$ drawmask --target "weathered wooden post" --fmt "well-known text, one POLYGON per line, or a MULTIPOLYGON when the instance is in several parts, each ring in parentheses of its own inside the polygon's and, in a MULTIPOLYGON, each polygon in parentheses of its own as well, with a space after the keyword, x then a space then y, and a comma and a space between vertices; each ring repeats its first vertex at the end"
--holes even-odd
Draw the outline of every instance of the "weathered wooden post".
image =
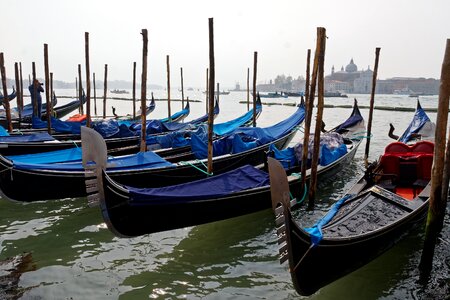
POLYGON ((206 113, 208 113, 209 109, 208 111, 208 106, 209 100, 208 102, 209 96, 209 68, 207 68, 206 71, 206 94, 205 92, 206 97, 205 101, 206 105, 206 113))
MULTIPOLYGON (((38 88, 35 83, 37 78, 36 77, 36 69, 35 62, 32 62, 32 80, 33 92, 32 98, 33 112, 35 116, 38 116, 38 110, 37 95, 38 93, 37 88, 38 88)), ((39 109, 41 109, 40 107, 39 109)))
POLYGON ((78 96, 80 100, 79 110, 79 114, 84 115, 84 112, 83 101, 81 100, 83 95, 82 79, 81 72, 81 64, 78 64, 78 76, 79 80, 78 85, 79 83, 78 90, 79 95, 78 96))
POLYGON ((380 48, 376 48, 375 57, 376 55, 372 82, 372 86, 370 104, 369 115, 367 127, 367 136, 365 152, 364 160, 365 162, 365 167, 367 168, 369 164, 368 163, 368 159, 370 146, 371 136, 371 131, 373 114, 374 106, 374 102, 376 83, 377 74, 380 48))
POLYGON ((181 85, 182 101, 182 109, 184 109, 184 89, 183 74, 183 69, 181 66, 180 70, 181 76, 181 85))
POLYGON ((168 114, 168 119, 170 123, 171 121, 171 115, 170 90, 170 70, 169 55, 167 55, 166 58, 167 76, 167 96, 168 114))
POLYGON ((51 133, 51 109, 50 105, 51 105, 49 80, 50 82, 49 72, 48 51, 48 44, 44 44, 44 59, 45 79, 45 86, 46 104, 47 124, 47 130, 50 135, 51 133))
POLYGON ((310 129, 312 117, 313 105, 316 77, 317 79, 317 67, 314 62, 315 74, 313 69, 313 75, 314 87, 311 87, 314 91, 313 94, 312 99, 310 99, 310 65, 311 51, 309 48, 307 51, 307 66, 306 71, 305 94, 305 99, 306 110, 304 130, 303 146, 302 150, 301 171, 301 191, 305 192, 306 186, 306 173, 308 162, 308 158, 309 146, 308 148, 309 141, 310 129))
POLYGON ((104 86, 103 103, 103 119, 107 118, 106 117, 106 110, 107 92, 107 80, 108 70, 108 66, 109 65, 105 64, 104 69, 104 86))
POLYGON ((51 115, 54 115, 54 109, 53 105, 52 100, 54 96, 53 79, 53 74, 54 73, 50 72, 50 101, 51 107, 50 105, 51 115))
POLYGON ((318 98, 317 113, 316 117, 314 139, 314 146, 312 155, 311 168, 310 186, 309 193, 309 198, 308 207, 313 209, 314 205, 317 183, 317 170, 319 162, 320 140, 321 131, 323 114, 324 96, 324 62, 325 58, 326 38, 326 30, 322 27, 317 28, 318 39, 318 53, 316 50, 316 54, 318 54, 318 98))
POLYGON ((145 152, 147 147, 146 146, 146 101, 147 79, 147 67, 148 45, 148 34, 147 29, 142 29, 143 43, 142 75, 141 80, 141 122, 142 126, 141 131, 140 152, 145 152))
POLYGON ((133 119, 136 119, 136 62, 133 62, 133 83, 132 92, 133 110, 133 119))
POLYGON ((422 279, 428 278, 432 268, 432 264, 436 242, 440 231, 441 231, 445 214, 447 198, 449 163, 448 159, 449 145, 445 153, 446 134, 448 118, 448 112, 450 93, 450 39, 447 39, 445 52, 441 70, 441 74, 437 116, 436 120, 435 143, 432 171, 430 198, 426 227, 424 246, 419 267, 422 279), (440 163, 444 161, 444 164, 440 163))
POLYGON ((94 99, 94 115, 97 116, 97 112, 96 97, 96 84, 95 71, 93 74, 93 83, 94 99))
POLYGON ((20 117, 23 110, 23 84, 22 67, 21 62, 19 62, 20 86, 20 98, 17 100, 20 100, 20 104, 18 103, 19 110, 20 112, 20 117))
POLYGON ((85 55, 86 75, 86 90, 87 88, 86 95, 86 115, 87 113, 86 125, 87 127, 91 127, 91 115, 90 94, 90 72, 89 51, 89 33, 85 31, 85 55))
POLYGON ((216 83, 217 87, 217 102, 219 103, 220 88, 218 87, 220 87, 219 83, 216 83))
POLYGON ((209 99, 208 112, 208 159, 207 170, 209 174, 213 174, 213 135, 214 113, 214 93, 215 71, 214 44, 214 35, 213 18, 209 18, 208 23, 209 21, 209 68, 210 72, 209 73, 209 94, 208 101, 209 99))
POLYGON ((13 129, 11 121, 11 114, 8 94, 6 80, 6 72, 4 64, 4 55, 2 51, 0 54, 0 70, 4 97, 3 100, 3 104, 5 108, 8 127, 8 132, 12 132, 13 129))
POLYGON ((17 61, 14 66, 15 66, 15 83, 17 91, 16 90, 17 108, 18 106, 19 121, 21 118, 21 114, 22 112, 20 107, 20 101, 22 93, 22 89, 21 91, 20 86, 19 67, 17 61))
POLYGON ((254 58, 253 75, 253 127, 256 127, 256 98, 257 94, 256 90, 257 72, 257 53, 255 50, 254 54, 254 58))
POLYGON ((249 85, 249 68, 247 68, 247 111, 251 110, 250 109, 249 94, 250 94, 249 85))

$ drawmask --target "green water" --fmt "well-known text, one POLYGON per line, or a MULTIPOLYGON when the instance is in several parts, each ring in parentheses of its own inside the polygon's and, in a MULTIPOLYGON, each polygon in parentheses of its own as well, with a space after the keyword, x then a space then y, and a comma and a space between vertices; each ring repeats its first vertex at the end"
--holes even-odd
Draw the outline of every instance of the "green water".
MULTIPOLYGON (((0 199, 0 261, 30 252, 32 259, 25 272, 16 278, 16 291, 22 299, 248 299, 300 299, 293 288, 287 266, 279 264, 273 216, 270 210, 218 222, 128 239, 114 237, 104 223, 98 208, 89 208, 85 198, 23 204, 0 199)), ((449 294, 450 248, 446 242, 450 241, 449 224, 448 219, 441 241, 437 247, 433 277, 427 286, 418 283, 417 267, 420 257, 423 234, 423 228, 418 228, 388 252, 359 270, 325 287, 309 298, 315 299, 442 299, 449 294)), ((305 225, 314 223, 358 178, 362 173, 364 142, 352 163, 337 176, 321 183, 318 194, 317 210, 313 212, 297 211, 295 215, 299 222, 305 225)), ((410 112, 399 112, 375 111, 370 159, 376 158, 389 140, 387 136, 387 124, 391 122, 395 124, 399 132, 405 128, 412 116, 410 112)), ((294 108, 286 106, 266 106, 259 120, 263 127, 278 121, 292 112, 294 108)), ((232 93, 223 97, 220 118, 225 121, 232 113, 239 114, 245 110, 245 105, 236 104, 241 99, 232 93)), ((350 114, 350 109, 339 108, 323 112, 328 129, 350 114)), ((394 102, 398 105, 415 106, 414 98, 386 96, 379 96, 379 105, 394 102)), ((192 104, 192 119, 202 114, 205 106, 192 104)), ((436 102, 436 98, 424 99, 423 106, 432 107, 436 102)), ((352 99, 333 100, 341 105, 351 103, 352 99)), ((0 277, 9 272, 0 262, 0 277)), ((368 95, 360 96, 362 104, 368 104, 368 95)), ((367 119, 368 110, 362 110, 363 115, 367 119)), ((435 113, 429 113, 431 119, 435 121, 435 113)), ((120 108, 121 102, 113 104, 120 108)))

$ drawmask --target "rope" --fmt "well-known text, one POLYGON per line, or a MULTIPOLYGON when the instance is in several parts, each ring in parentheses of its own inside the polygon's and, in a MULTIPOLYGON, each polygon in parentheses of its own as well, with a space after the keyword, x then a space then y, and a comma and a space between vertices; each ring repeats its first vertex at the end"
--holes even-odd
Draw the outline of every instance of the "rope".
POLYGON ((366 138, 366 139, 368 138, 372 138, 373 136, 372 132, 370 135, 371 136, 363 135, 356 135, 359 134, 366 133, 366 131, 359 131, 361 132, 356 132, 352 134, 352 138, 349 138, 353 140, 354 139, 358 140, 366 138))
MULTIPOLYGON (((188 165, 203 173, 208 176, 212 176, 213 174, 214 173, 210 173, 204 170, 203 170, 197 166, 190 162, 186 161, 180 161, 182 162, 178 162, 182 165, 188 165)), ((200 163, 207 171, 207 166, 205 165, 203 161, 198 160, 194 160, 195 163, 200 163)))
MULTIPOLYGON (((296 200, 296 204, 300 204, 305 200, 307 191, 307 188, 306 181, 303 190, 304 192, 301 199, 300 200, 296 200)), ((301 174, 297 173, 291 173, 291 176, 297 177, 299 180, 300 182, 301 178, 301 174)), ((289 192, 290 194, 291 200, 295 199, 294 198, 291 192, 289 192)))

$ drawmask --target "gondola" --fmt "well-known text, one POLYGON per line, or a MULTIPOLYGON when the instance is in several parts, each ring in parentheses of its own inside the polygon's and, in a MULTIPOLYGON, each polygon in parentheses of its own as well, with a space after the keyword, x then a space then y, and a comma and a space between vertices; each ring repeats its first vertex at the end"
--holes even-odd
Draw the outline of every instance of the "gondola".
MULTIPOLYGON (((8 101, 11 101, 16 98, 16 92, 13 86, 13 90, 12 93, 8 95, 8 101)), ((3 104, 4 97, 2 93, 0 91, 0 105, 4 105, 3 104)))
MULTIPOLYGON (((423 221, 427 211, 431 185, 431 171, 433 160, 434 143, 426 140, 411 140, 412 134, 417 126, 410 125, 402 136, 408 137, 402 142, 397 141, 387 145, 379 160, 371 164, 355 185, 336 203, 325 216, 310 228, 301 228, 293 218, 290 209, 292 205, 289 200, 289 188, 285 172, 274 159, 269 164, 273 207, 275 212, 281 263, 288 261, 294 287, 299 294, 307 296, 312 294, 324 286, 363 266, 387 250, 397 242, 413 227, 423 221)), ((429 121, 419 110, 419 114, 415 114, 411 124, 419 124, 417 116, 429 121)))
POLYGON ((295 289, 300 295, 311 295, 324 286, 353 271, 366 264, 387 250, 402 238, 410 229, 424 220, 427 211, 431 185, 430 180, 434 144, 428 141, 421 141, 411 146, 397 141, 387 146, 379 162, 372 166, 360 180, 330 209, 329 213, 312 227, 305 229, 300 227, 291 215, 288 195, 289 191, 285 171, 276 166, 277 172, 271 173, 271 184, 274 191, 272 199, 276 214, 280 248, 280 262, 289 261, 289 268, 295 289))
MULTIPOLYGON (((51 135, 44 132, 32 132, 22 131, 21 135, 4 136, 0 138, 0 155, 11 155, 28 154, 53 151, 78 147, 81 145, 80 134, 64 133, 55 133, 51 135)), ((139 139, 139 134, 138 133, 125 136, 109 137, 107 140, 108 149, 113 150, 116 154, 121 153, 128 153, 134 149, 138 148, 139 139), (124 151, 119 151, 116 149, 124 149, 124 151)))
MULTIPOLYGON (((109 172, 98 170, 94 171, 97 176, 97 180, 90 178, 86 181, 91 193, 88 197, 100 201, 103 218, 111 231, 119 236, 129 237, 201 224, 238 216, 270 208, 270 189, 267 171, 263 164, 255 167, 248 165, 236 168, 231 171, 193 182, 158 188, 139 188, 117 183, 121 178, 112 178, 109 172), (92 188, 93 184, 97 188, 92 188)), ((348 140, 348 152, 331 163, 318 168, 321 176, 328 176, 347 165, 354 156, 362 137, 355 136, 356 140, 348 140)), ((358 122, 353 122, 350 127, 345 128, 348 134, 359 132, 364 123, 361 116, 358 122)), ((299 195, 301 182, 298 177, 293 174, 290 183, 295 190, 294 195, 299 195)), ((289 168, 289 172, 297 172, 299 167, 289 168)), ((355 108, 354 112, 359 114, 359 110, 355 108)), ((100 162, 100 166, 105 164, 100 162)))
MULTIPOLYGON (((6 157, 0 156, 0 190, 4 197, 13 200, 29 202, 43 200, 79 197, 86 196, 85 181, 85 171, 80 162, 70 163, 30 163, 11 160, 6 157), (51 183, 51 189, 46 186, 47 182, 51 183), (27 189, 22 188, 27 185, 27 189)), ((156 186, 162 186, 185 182, 207 177, 206 173, 200 170, 207 160, 192 159, 185 161, 181 161, 176 157, 171 157, 166 160, 151 152, 145 152, 116 159, 109 167, 108 171, 112 177, 125 184, 132 183, 138 186, 145 186, 149 184, 156 186), (153 160, 165 163, 160 167, 152 166, 153 160), (145 161, 146 165, 142 165, 141 161, 145 161), (150 154, 154 156, 149 158, 150 154)), ((288 144, 296 132, 298 127, 304 118, 304 106, 297 109, 293 115, 279 123, 263 129, 269 134, 273 134, 273 139, 256 147, 236 153, 225 154, 213 159, 215 174, 222 173, 246 164, 252 164, 256 165, 262 163, 264 159, 264 153, 272 143, 281 148, 288 144)), ((93 151, 86 144, 82 142, 83 154, 93 151)), ((94 130, 84 127, 80 129, 92 132, 98 135, 94 130)), ((240 127, 241 131, 246 129, 240 127)))

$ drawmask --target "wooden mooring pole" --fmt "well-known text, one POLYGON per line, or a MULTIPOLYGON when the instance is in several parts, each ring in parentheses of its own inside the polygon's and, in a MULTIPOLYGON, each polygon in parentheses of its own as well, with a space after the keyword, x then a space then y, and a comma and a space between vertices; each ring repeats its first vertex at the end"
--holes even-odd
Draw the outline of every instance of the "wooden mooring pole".
POLYGON ((364 159, 366 169, 369 165, 368 160, 371 136, 372 121, 373 117, 374 103, 376 84, 376 81, 378 68, 379 56, 380 52, 380 48, 376 48, 375 55, 375 62, 373 75, 372 80, 372 86, 370 104, 369 115, 367 127, 367 137, 365 150, 365 154, 364 159))
POLYGON ((183 69, 181 66, 180 70, 181 76, 181 88, 182 98, 181 96, 182 100, 182 109, 184 109, 184 86, 183 73, 183 69))
POLYGON ((136 62, 133 62, 133 83, 132 92, 133 110, 133 119, 136 119, 136 62))
POLYGON ((253 76, 253 127, 256 127, 256 109, 257 93, 256 89, 257 73, 257 58, 258 54, 255 50, 254 55, 253 76))
POLYGON ((318 52, 316 50, 316 54, 318 54, 318 75, 317 73, 318 81, 318 101, 316 119, 315 125, 314 142, 314 146, 312 155, 311 168, 310 187, 308 196, 309 200, 308 205, 309 208, 313 208, 314 206, 315 197, 317 185, 317 170, 319 161, 320 139, 322 124, 323 115, 324 95, 324 62, 325 58, 326 38, 326 30, 322 27, 317 28, 318 52))
POLYGON ((106 117, 106 108, 107 90, 107 80, 108 70, 108 66, 109 65, 105 64, 104 69, 104 86, 103 103, 103 119, 107 118, 106 117))
POLYGON ((171 121, 171 107, 170 90, 170 66, 169 55, 167 55, 166 58, 167 77, 167 96, 168 114, 168 119, 170 123, 171 121))
POLYGON ((47 128, 48 133, 51 134, 51 101, 50 97, 51 97, 49 81, 50 82, 49 70, 48 51, 48 44, 44 44, 44 60, 45 80, 45 90, 46 100, 47 128))
POLYGON ((215 71, 214 43, 214 27, 213 18, 208 18, 209 30, 209 82, 208 84, 209 88, 209 92, 208 103, 209 101, 208 110, 208 159, 207 170, 209 174, 213 174, 213 135, 214 113, 214 93, 215 71))
POLYGON ((13 129, 11 119, 11 113, 10 109, 9 98, 7 89, 6 76, 5 64, 4 59, 4 55, 2 51, 0 54, 0 69, 3 92, 4 97, 3 100, 3 104, 5 108, 8 127, 8 132, 12 132, 13 129))
POLYGON ((97 104, 96 99, 96 84, 95 71, 93 74, 93 85, 94 101, 94 115, 97 116, 97 107, 96 102, 97 104))
POLYGON ((33 87, 33 96, 31 100, 33 108, 33 112, 35 116, 38 116, 38 109, 41 109, 36 106, 38 106, 37 101, 37 96, 38 92, 37 90, 38 88, 35 83, 37 79, 36 76, 36 69, 35 62, 32 62, 32 83, 31 83, 33 87))
POLYGON ((82 116, 84 113, 83 101, 81 100, 83 96, 82 78, 81 73, 81 64, 78 64, 78 79, 79 77, 78 85, 79 83, 78 91, 79 95, 78 96, 80 100, 79 111, 79 112, 82 116))
POLYGON ((91 90, 90 85, 90 71, 89 50, 89 33, 85 31, 85 58, 86 78, 86 90, 87 88, 86 95, 86 115, 87 113, 86 125, 87 127, 91 127, 91 111, 90 94, 91 90))
POLYGON ((250 109, 249 95, 250 95, 249 79, 249 73, 250 75, 249 71, 250 72, 249 68, 247 68, 247 111, 251 110, 250 109))
POLYGON ((210 112, 209 111, 208 109, 209 89, 209 68, 207 68, 206 71, 206 91, 205 95, 206 95, 205 103, 206 109, 206 113, 210 112))
POLYGON ((303 144, 301 166, 301 191, 304 193, 299 193, 304 195, 306 187, 306 173, 308 162, 307 164, 308 156, 308 147, 312 115, 313 103, 309 98, 310 94, 309 92, 310 88, 310 67, 311 49, 307 49, 307 62, 306 73, 305 92, 305 96, 306 102, 305 100, 306 109, 303 144))
POLYGON ((22 96, 22 89, 21 91, 20 86, 19 67, 17 61, 14 66, 15 66, 15 83, 17 91, 16 90, 17 108, 18 106, 19 121, 21 118, 21 114, 22 112, 20 108, 20 100, 22 96))
POLYGON ((447 145, 447 150, 445 150, 446 144, 446 134, 448 118, 448 112, 450 93, 450 39, 447 39, 445 52, 441 70, 441 74, 437 116, 436 121, 435 142, 434 155, 431 176, 431 188, 424 244, 421 259, 419 266, 422 280, 426 280, 430 275, 436 242, 439 234, 442 229, 446 209, 448 190, 448 173, 450 169, 449 153, 450 141, 447 145))
POLYGON ((20 85, 20 97, 17 99, 21 101, 17 103, 17 104, 19 108, 19 115, 21 120, 21 114, 23 110, 23 84, 22 67, 21 62, 19 62, 19 67, 20 85))
POLYGON ((148 33, 147 29, 142 29, 141 33, 143 37, 142 65, 141 94, 141 122, 142 126, 141 130, 140 151, 145 152, 147 148, 146 145, 146 103, 147 81, 147 69, 148 47, 148 33))

